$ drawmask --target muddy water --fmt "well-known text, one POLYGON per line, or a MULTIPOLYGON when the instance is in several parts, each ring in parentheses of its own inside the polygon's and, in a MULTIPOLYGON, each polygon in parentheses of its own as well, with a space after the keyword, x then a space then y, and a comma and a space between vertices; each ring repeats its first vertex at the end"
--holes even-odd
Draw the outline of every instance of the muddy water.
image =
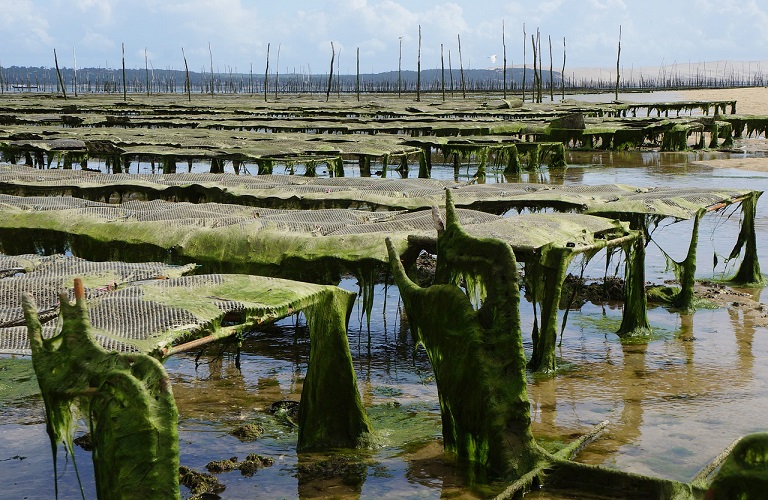
MULTIPOLYGON (((374 427, 382 436, 383 446, 377 450, 296 456, 296 430, 267 411, 276 400, 298 400, 308 360, 308 338, 302 318, 290 318, 267 330, 254 333, 242 346, 238 371, 234 348, 213 347, 200 356, 182 354, 166 362, 181 415, 179 425, 181 463, 202 471, 209 461, 256 453, 274 458, 274 465, 246 478, 236 471, 218 475, 227 488, 222 498, 398 497, 487 496, 494 486, 469 488, 463 470, 441 451, 437 391, 424 351, 414 349, 395 288, 378 286, 370 337, 358 310, 352 316, 349 338, 363 400, 374 427), (245 444, 228 433, 240 424, 255 421, 264 427, 263 437, 245 444)), ((541 441, 565 441, 605 419, 611 422, 607 432, 578 456, 580 461, 686 481, 740 434, 768 429, 768 331, 755 327, 737 308, 700 309, 691 315, 682 315, 657 307, 648 312, 655 333, 648 343, 622 343, 614 333, 620 322, 621 306, 587 304, 571 312, 559 352, 561 370, 555 378, 529 378, 534 433, 541 441)), ((7 498, 52 498, 53 478, 42 404, 31 378, 29 358, 0 358, 0 480, 7 498)), ((567 171, 524 176, 519 180, 564 184, 624 183, 639 186, 730 186, 767 189, 768 174, 692 166, 694 160, 723 156, 718 153, 574 153, 569 153, 567 171)), ((738 212, 708 215, 701 222, 698 277, 720 276, 724 267, 712 270, 713 254, 728 255, 738 230, 738 212)), ((688 245, 691 224, 664 224, 653 235, 657 244, 680 261, 688 245)), ((64 498, 80 497, 71 459, 59 449, 59 485, 64 498)), ((768 266, 768 199, 758 203, 757 229, 760 259, 764 269, 768 266)), ((647 280, 657 282, 672 278, 661 252, 649 245, 647 280)), ((95 497, 89 453, 74 449, 87 498, 95 497)), ((585 274, 597 278, 605 273, 605 256, 598 256, 585 274)), ((532 321, 530 304, 522 304, 524 338, 528 339, 532 321)), ((452 178, 453 170, 436 166, 435 175, 452 178)), ((767 301, 766 291, 750 290, 758 300, 767 301)), ((355 281, 345 280, 341 286, 356 290, 355 281)), ((487 182, 515 181, 491 176, 487 182)), ((570 272, 581 272, 577 261, 570 272)))

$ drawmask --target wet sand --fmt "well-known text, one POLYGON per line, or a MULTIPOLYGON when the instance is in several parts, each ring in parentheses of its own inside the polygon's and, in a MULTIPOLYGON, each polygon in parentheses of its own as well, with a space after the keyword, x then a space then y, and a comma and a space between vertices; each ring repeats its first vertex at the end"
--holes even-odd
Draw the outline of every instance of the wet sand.
POLYGON ((737 104, 736 108, 737 114, 748 115, 768 115, 768 87, 752 87, 750 88, 720 89, 686 90, 682 91, 676 91, 675 94, 680 96, 679 100, 736 100, 737 104))

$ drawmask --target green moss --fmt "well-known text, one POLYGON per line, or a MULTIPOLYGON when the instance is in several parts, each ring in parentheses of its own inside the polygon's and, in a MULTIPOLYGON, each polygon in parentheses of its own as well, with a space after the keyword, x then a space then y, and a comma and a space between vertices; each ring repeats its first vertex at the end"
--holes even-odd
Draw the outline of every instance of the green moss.
POLYGON ((768 488, 768 433, 756 433, 744 437, 738 442, 722 464, 707 493, 706 498, 715 500, 763 498, 768 488))
POLYGON ((62 442, 72 455, 74 434, 80 414, 87 415, 94 447, 93 458, 97 492, 100 498, 179 498, 177 412, 167 375, 158 361, 141 353, 128 355, 105 351, 92 338, 85 299, 76 282, 76 303, 71 306, 65 293, 61 297, 61 333, 50 339, 43 339, 34 301, 26 295, 23 303, 33 355, 33 362, 46 408, 46 421, 54 458, 54 476, 57 476, 56 447, 62 442))
POLYGON ((625 248, 626 257, 625 264, 625 300, 621 324, 617 333, 621 336, 644 336, 651 333, 650 327, 647 316, 647 299, 645 287, 645 238, 641 237, 628 244, 625 248))
POLYGON ((754 192, 743 200, 741 204, 742 210, 742 221, 740 230, 737 241, 728 258, 730 260, 738 257, 744 248, 744 255, 739 269, 730 281, 737 284, 743 284, 763 285, 767 282, 761 271, 757 251, 756 233, 755 224, 756 208, 757 202, 762 192, 754 192))
POLYGON ((299 408, 299 428, 297 450, 302 451, 339 447, 348 448, 370 446, 372 442, 370 423, 362 405, 346 334, 348 321, 355 295, 340 289, 331 289, 305 312, 310 332, 310 359, 299 408))
POLYGON ((409 279, 392 244, 388 241, 390 259, 395 279, 401 294, 415 340, 425 347, 435 374, 440 402, 443 436, 446 449, 475 465, 475 472, 481 476, 487 474, 508 477, 517 477, 534 467, 546 454, 535 443, 530 428, 530 406, 527 396, 524 356, 518 309, 519 297, 516 260, 510 246, 501 240, 472 238, 460 226, 448 191, 446 228, 438 237, 438 262, 434 285, 423 289, 409 279), (486 294, 479 309, 475 310, 467 294, 451 282, 458 275, 475 276, 482 281, 486 294))

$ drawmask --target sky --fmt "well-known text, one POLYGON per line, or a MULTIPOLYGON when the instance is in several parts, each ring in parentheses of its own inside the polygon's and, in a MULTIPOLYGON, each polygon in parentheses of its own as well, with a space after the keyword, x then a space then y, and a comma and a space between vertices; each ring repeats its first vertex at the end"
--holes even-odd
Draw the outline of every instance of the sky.
POLYGON ((450 50, 453 69, 459 66, 458 36, 461 40, 461 57, 464 68, 501 67, 503 60, 502 30, 506 37, 507 65, 521 65, 523 57, 523 29, 525 25, 527 64, 531 64, 531 34, 539 30, 547 65, 550 36, 555 69, 562 65, 564 37, 567 68, 590 67, 615 68, 620 28, 622 68, 719 61, 768 61, 768 3, 764 0, 544 0, 533 1, 481 0, 307 0, 0 0, 0 66, 54 66, 53 52, 56 48, 61 67, 120 67, 124 43, 126 67, 144 69, 146 63, 153 69, 183 69, 182 47, 192 72, 210 69, 212 55, 214 72, 263 72, 269 44, 271 73, 278 64, 279 71, 322 74, 328 72, 333 42, 341 73, 354 74, 358 47, 361 73, 397 70, 402 44, 402 69, 417 69, 419 25, 421 29, 421 69, 440 68, 441 43, 446 67, 450 50))

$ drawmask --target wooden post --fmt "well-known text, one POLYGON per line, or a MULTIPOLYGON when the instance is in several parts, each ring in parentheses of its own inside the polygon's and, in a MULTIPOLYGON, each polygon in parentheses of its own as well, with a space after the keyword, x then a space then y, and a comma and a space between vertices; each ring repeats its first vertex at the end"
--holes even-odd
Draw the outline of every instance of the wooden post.
POLYGON ((275 69, 276 74, 275 83, 275 97, 276 101, 278 99, 279 85, 279 60, 281 45, 279 42, 278 47, 275 69))
POLYGON ((210 63, 211 81, 211 85, 210 89, 212 97, 214 94, 214 90, 215 82, 213 66, 212 54, 211 45, 209 41, 209 51, 210 63))
POLYGON ((360 99, 360 67, 359 69, 360 62, 359 51, 359 47, 357 47, 356 54, 356 90, 357 100, 359 103, 360 99))
POLYGON ((266 64, 264 82, 264 101, 267 102, 268 84, 269 59, 270 43, 268 43, 267 49, 266 60, 266 64))
POLYGON ((523 59, 524 63, 523 66, 522 89, 522 99, 525 103, 525 97, 526 75, 526 51, 525 49, 527 41, 525 27, 525 23, 523 23, 523 59))
POLYGON ((460 38, 460 34, 457 34, 458 42, 458 47, 460 59, 460 70, 461 80, 462 92, 463 98, 466 98, 466 91, 464 74, 463 69, 463 64, 461 47, 460 38))
POLYGON ((506 54, 505 33, 505 29, 504 20, 502 20, 502 34, 503 56, 503 96, 505 100, 507 97, 507 61, 506 54))
POLYGON ((126 79, 125 62, 124 47, 124 43, 122 43, 122 71, 123 89, 123 93, 124 101, 128 100, 127 99, 126 79))
POLYGON ((566 54, 566 39, 567 38, 563 37, 563 62, 561 75, 561 79, 562 99, 566 98, 565 97, 565 76, 566 54))
POLYGON ((537 64, 536 45, 535 38, 533 34, 531 36, 533 55, 533 74, 534 72, 532 95, 533 93, 532 102, 537 102, 537 96, 538 82, 537 84, 538 77, 537 64))
POLYGON ((420 101, 420 89, 421 77, 420 73, 421 63, 421 27, 419 24, 418 29, 418 40, 417 63, 417 93, 416 102, 420 101))
POLYGON ((445 86, 445 77, 444 54, 444 50, 442 42, 441 45, 441 83, 442 97, 442 101, 444 102, 446 97, 445 86))
POLYGON ((537 41, 537 51, 539 59, 538 64, 539 62, 538 69, 539 73, 538 80, 538 85, 537 102, 542 103, 543 74, 543 70, 542 55, 541 45, 540 32, 537 27, 536 43, 537 41))
POLYGON ((187 92, 188 96, 188 102, 191 102, 191 84, 189 76, 189 71, 188 66, 183 47, 182 48, 182 53, 184 61, 185 67, 185 88, 187 92))
POLYGON ((335 49, 332 41, 331 43, 330 41, 332 50, 332 55, 330 65, 330 69, 327 88, 326 95, 326 102, 328 102, 330 94, 332 84, 333 72, 333 65, 335 58, 335 49))
POLYGON ((146 84, 147 96, 151 95, 150 94, 150 82, 148 68, 148 60, 147 49, 145 46, 145 72, 146 84))
POLYGON ((554 99, 553 80, 553 62, 552 49, 551 34, 548 37, 549 44, 550 64, 550 72, 549 76, 550 84, 550 100, 552 103, 554 99))
POLYGON ((400 36, 399 39, 399 50, 398 73, 398 97, 401 97, 401 93, 402 81, 401 74, 402 52, 402 36, 400 36))
POLYGON ((454 86, 452 68, 451 57, 451 53, 450 48, 448 52, 449 66, 450 87, 451 94, 452 98, 454 95, 454 86))
POLYGON ((618 100, 618 92, 620 80, 620 75, 619 71, 620 65, 621 40, 621 26, 620 24, 619 31, 618 49, 617 56, 617 64, 616 62, 617 77, 615 91, 615 100, 619 101, 618 100))
POLYGON ((76 54, 74 46, 73 49, 73 88, 74 96, 77 97, 77 73, 76 54))

